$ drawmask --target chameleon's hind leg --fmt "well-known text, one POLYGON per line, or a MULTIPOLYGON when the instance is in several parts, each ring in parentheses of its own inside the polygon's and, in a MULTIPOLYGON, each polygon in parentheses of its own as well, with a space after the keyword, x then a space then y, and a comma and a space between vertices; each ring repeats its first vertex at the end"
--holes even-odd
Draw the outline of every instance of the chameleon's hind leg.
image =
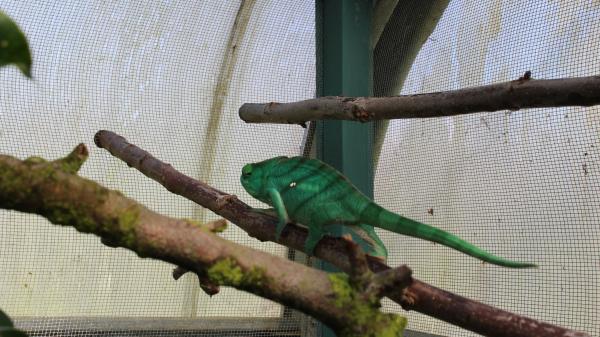
POLYGON ((308 236, 305 242, 304 247, 304 251, 307 255, 312 256, 315 248, 318 243, 322 237, 323 237, 324 233, 320 228, 315 228, 309 227, 308 236))

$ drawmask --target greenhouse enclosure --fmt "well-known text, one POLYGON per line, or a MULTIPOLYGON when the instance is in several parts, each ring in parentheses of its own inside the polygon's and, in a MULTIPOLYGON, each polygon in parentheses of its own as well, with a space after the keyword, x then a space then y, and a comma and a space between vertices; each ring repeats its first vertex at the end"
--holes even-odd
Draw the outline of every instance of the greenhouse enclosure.
MULTIPOLYGON (((114 191, 110 198, 129 198, 168 219, 179 219, 187 224, 214 224, 226 217, 228 225, 205 235, 232 252, 265 252, 260 259, 332 279, 330 273, 344 269, 350 286, 366 258, 373 272, 407 265, 415 281, 396 280, 397 294, 383 286, 379 317, 407 317, 405 336, 600 336, 600 155, 600 2, 595 0, 547 1, 392 0, 84 1, 0 1, 0 10, 13 19, 26 36, 33 62, 31 80, 14 66, 1 67, 2 99, 0 103, 0 310, 12 318, 15 327, 32 336, 336 336, 322 321, 333 322, 339 316, 316 317, 322 308, 313 308, 288 289, 268 288, 269 281, 242 270, 238 279, 224 273, 218 278, 209 262, 197 262, 209 272, 181 269, 169 250, 135 250, 137 239, 112 240, 61 224, 50 205, 45 216, 25 201, 20 209, 1 185, 17 179, 4 173, 2 163, 18 158, 31 167, 69 155, 89 157, 76 174, 67 170, 52 175, 52 182, 80 177, 114 191), (533 262, 539 267, 518 269, 494 265, 439 244, 375 228, 388 253, 384 263, 376 248, 368 259, 344 237, 321 241, 312 257, 294 239, 307 230, 287 225, 276 244, 275 220, 269 222, 272 233, 264 234, 258 220, 274 216, 255 211, 256 217, 244 217, 245 206, 267 208, 239 182, 245 165, 280 156, 316 157, 339 169, 362 191, 387 210, 447 231, 493 254, 514 261, 533 262), (503 100, 498 109, 442 114, 428 118, 372 118, 366 123, 338 120, 265 123, 244 122, 241 106, 256 102, 265 116, 289 103, 326 96, 426 98, 411 95, 451 91, 505 83, 544 86, 544 80, 595 79, 594 100, 582 93, 569 93, 566 100, 586 103, 541 104, 535 97, 530 105, 503 100), (151 162, 207 184, 172 188, 179 178, 152 173, 151 162), (188 196, 205 187, 218 197, 209 207, 188 196), (336 266, 340 253, 346 261, 336 266)), ((29 198, 48 190, 32 188, 23 190, 29 198)), ((125 232, 127 219, 121 217, 117 228, 125 232)), ((180 249, 189 257, 202 248, 180 249)), ((340 237, 346 227, 324 233, 340 237)), ((316 211, 327 215, 331 210, 324 205, 316 211)), ((364 250, 360 237, 350 236, 364 250)), ((5 335, 0 315, 0 337, 5 335)), ((73 218, 84 218, 78 209, 73 218)))

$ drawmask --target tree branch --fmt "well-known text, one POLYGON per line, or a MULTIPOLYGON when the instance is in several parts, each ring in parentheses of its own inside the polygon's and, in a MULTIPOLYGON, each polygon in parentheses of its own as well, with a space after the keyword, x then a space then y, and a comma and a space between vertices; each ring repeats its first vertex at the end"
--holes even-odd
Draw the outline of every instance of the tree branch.
POLYGON ((412 271, 405 265, 401 265, 400 267, 389 269, 376 273, 369 285, 370 287, 365 291, 368 293, 376 297, 381 297, 398 290, 399 289, 403 289, 410 285, 412 281, 412 271))
MULTIPOLYGON (((349 279, 356 287, 358 287, 367 293, 367 295, 376 295, 379 299, 381 293, 375 293, 371 291, 367 292, 367 286, 374 283, 374 274, 369 267, 368 261, 366 255, 360 247, 359 245, 352 241, 351 237, 349 234, 342 237, 346 242, 346 250, 348 254, 350 264, 349 279)), ((387 272, 383 271, 379 274, 387 272)))
MULTIPOLYGON (((204 291, 207 295, 212 296, 219 293, 220 289, 219 285, 211 281, 207 275, 198 271, 196 271, 197 276, 200 288, 204 291)), ((203 227, 211 232, 215 233, 219 233, 225 230, 227 226, 227 222, 223 219, 219 219, 214 221, 209 222, 202 225, 203 227)), ((183 267, 179 266, 172 271, 172 277, 176 280, 180 279, 181 277, 189 271, 183 267)))
POLYGON ((325 97, 289 103, 244 103, 239 110, 239 117, 247 123, 267 123, 300 124, 310 121, 330 119, 337 120, 350 120, 364 122, 376 120, 440 117, 481 112, 489 112, 503 110, 517 110, 527 108, 559 107, 566 106, 590 106, 600 104, 600 76, 543 80, 534 80, 526 75, 517 80, 490 85, 443 92, 389 97, 325 97))
POLYGON ((68 158, 50 162, 38 158, 21 161, 13 157, 0 155, 0 208, 9 209, 42 215, 55 224, 75 227, 78 231, 96 234, 113 246, 123 247, 134 251, 141 257, 149 257, 173 263, 195 271, 208 279, 211 283, 230 286, 267 298, 300 310, 320 320, 331 327, 340 337, 379 336, 400 336, 406 323, 406 318, 393 314, 386 314, 379 311, 379 298, 365 298, 363 292, 352 285, 343 274, 330 274, 222 239, 206 227, 190 221, 170 218, 154 212, 117 191, 110 190, 94 182, 78 176, 72 165, 64 166, 65 161, 79 167, 88 155, 84 145, 79 145, 68 158))
MULTIPOLYGON (((275 229, 278 221, 276 217, 252 211, 251 207, 239 200, 202 182, 198 181, 179 172, 171 166, 160 161, 147 152, 129 143, 122 137, 110 131, 99 131, 95 136, 96 145, 105 149, 115 156, 146 175, 162 184, 167 190, 191 200, 236 224, 251 236, 263 241, 273 241, 294 249, 302 251, 307 237, 307 230, 299 226, 291 225, 286 226, 279 241, 275 241, 275 229), (218 202, 224 199, 228 202, 218 202)), ((407 288, 388 292, 384 294, 407 310, 414 310, 449 323, 486 336, 495 337, 590 337, 587 334, 567 329, 498 309, 445 291, 412 278, 407 288)), ((314 255, 349 273, 352 269, 348 253, 347 241, 342 238, 334 238, 326 236, 316 246, 314 255)), ((367 256, 368 263, 372 271, 376 273, 391 269, 379 259, 367 256)))

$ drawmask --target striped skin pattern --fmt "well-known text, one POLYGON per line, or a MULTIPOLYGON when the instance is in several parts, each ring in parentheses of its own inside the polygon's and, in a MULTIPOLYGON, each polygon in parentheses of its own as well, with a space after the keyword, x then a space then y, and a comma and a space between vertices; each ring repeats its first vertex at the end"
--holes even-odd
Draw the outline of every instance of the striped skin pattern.
POLYGON ((348 179, 335 169, 319 160, 300 157, 277 157, 260 162, 246 165, 242 168, 241 183, 247 192, 255 198, 274 207, 279 219, 276 235, 278 240, 285 225, 293 221, 308 226, 309 234, 305 244, 305 252, 311 255, 320 238, 328 232, 327 225, 340 224, 348 226, 366 224, 402 234, 438 243, 489 263, 505 267, 518 268, 535 267, 535 264, 510 261, 491 254, 449 233, 426 224, 421 223, 388 211, 375 203, 358 190, 348 179))

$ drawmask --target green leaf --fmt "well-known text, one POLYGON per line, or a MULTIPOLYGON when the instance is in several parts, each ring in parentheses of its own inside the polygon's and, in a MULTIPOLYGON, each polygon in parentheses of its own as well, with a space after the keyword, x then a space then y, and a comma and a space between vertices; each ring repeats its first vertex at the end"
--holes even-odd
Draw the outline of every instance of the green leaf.
POLYGON ((14 326, 11 320, 5 313, 0 310, 0 337, 27 337, 27 334, 24 332, 14 328, 14 326))
POLYGON ((31 78, 31 66, 32 62, 29 47, 25 36, 13 20, 0 10, 0 67, 13 64, 17 66, 25 76, 31 78))
POLYGON ((0 329, 5 328, 12 328, 13 326, 13 324, 10 318, 1 310, 0 311, 0 329))

